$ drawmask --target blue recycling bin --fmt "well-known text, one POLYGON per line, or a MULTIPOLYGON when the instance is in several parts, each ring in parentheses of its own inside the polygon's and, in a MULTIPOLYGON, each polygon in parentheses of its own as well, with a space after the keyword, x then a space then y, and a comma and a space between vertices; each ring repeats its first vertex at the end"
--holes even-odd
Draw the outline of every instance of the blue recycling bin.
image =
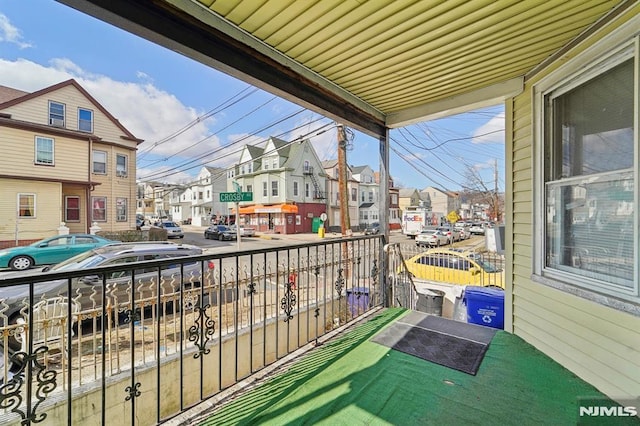
POLYGON ((347 301, 349 309, 353 317, 357 316, 360 313, 364 312, 368 309, 369 303, 369 288, 365 287, 355 287, 346 290, 347 296, 347 301))
POLYGON ((504 291, 499 289, 492 288, 467 286, 465 290, 464 298, 467 314, 467 323, 481 325, 500 329, 504 329, 504 291))

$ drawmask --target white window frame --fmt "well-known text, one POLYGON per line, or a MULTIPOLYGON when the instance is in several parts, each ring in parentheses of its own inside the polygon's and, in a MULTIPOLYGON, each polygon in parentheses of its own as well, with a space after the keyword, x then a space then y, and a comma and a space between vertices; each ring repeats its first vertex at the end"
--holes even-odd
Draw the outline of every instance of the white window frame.
POLYGON ((18 193, 16 198, 17 214, 20 219, 35 219, 37 210, 37 198, 35 193, 18 193), (24 197, 33 201, 28 205, 24 205, 24 206, 31 214, 23 214, 23 204, 21 202, 23 197, 24 197))
POLYGON ((49 125, 60 127, 64 128, 65 126, 66 105, 63 103, 55 101, 48 101, 48 109, 49 125), (53 106, 57 107, 58 106, 62 107, 62 112, 57 111, 53 111, 53 106))
POLYGON ((263 197, 268 197, 268 185, 267 181, 263 181, 263 197))
POLYGON ((278 197, 279 195, 279 181, 277 180, 272 180, 271 183, 271 196, 274 197, 278 197))
POLYGON ((101 196, 96 196, 91 198, 91 222, 106 222, 108 219, 107 211, 108 213, 108 202, 107 197, 101 196), (104 210, 104 219, 97 219, 95 213, 95 212, 100 210, 104 210), (96 203, 102 200, 104 201, 104 208, 96 208, 96 203))
POLYGON ((128 202, 127 198, 123 197, 116 197, 116 222, 126 222, 128 219, 128 202))
MULTIPOLYGON (((637 304, 640 300, 640 278, 638 240, 640 235, 638 231, 638 208, 640 204, 639 177, 639 122, 640 98, 638 85, 640 73, 640 39, 637 34, 637 29, 640 24, 640 17, 636 16, 613 33, 604 38, 539 81, 533 88, 534 134, 534 172, 533 176, 534 202, 534 248, 532 280, 616 309, 627 309, 626 300, 631 302, 629 309, 637 309, 637 304), (546 140, 545 115, 545 98, 553 92, 559 93, 580 85, 602 74, 607 70, 629 58, 634 55, 635 70, 634 105, 635 110, 634 129, 634 159, 632 168, 634 189, 634 229, 629 238, 633 238, 635 250, 633 257, 635 267, 633 273, 633 287, 618 286, 614 278, 609 281, 585 277, 566 271, 546 267, 546 208, 545 155, 544 148, 546 140)), ((630 172, 629 169, 615 171, 610 174, 630 172)), ((589 178, 588 174, 578 178, 589 178)))
POLYGON ((78 130, 84 132, 93 133, 94 117, 93 111, 89 109, 80 107, 78 109, 78 130), (90 116, 89 120, 84 119, 80 118, 83 113, 88 113, 90 116), (88 123, 88 128, 85 128, 85 124, 88 123))
POLYGON ((94 174, 103 175, 107 175, 108 167, 108 154, 106 151, 98 150, 93 150, 92 155, 92 173, 94 174), (98 154, 104 154, 104 163, 96 161, 96 154, 100 153, 98 154), (96 163, 104 164, 104 172, 102 172, 96 171, 96 163))
POLYGON ((116 176, 121 177, 128 177, 128 156, 123 154, 116 154, 116 176), (124 159, 124 167, 123 169, 119 163, 119 159, 124 159))
POLYGON ((38 165, 53 166, 55 165, 55 140, 52 138, 40 136, 35 136, 34 143, 34 164, 38 165), (51 154, 51 161, 49 162, 39 158, 39 152, 46 152, 40 148, 40 144, 45 142, 50 143, 51 145, 50 156, 51 154))
POLYGON ((64 212, 65 222, 70 223, 77 223, 81 221, 81 211, 82 213, 81 198, 78 196, 65 196, 65 208, 64 212), (69 212, 71 209, 69 206, 69 200, 71 200, 72 199, 77 200, 77 205, 78 205, 77 209, 74 208, 73 210, 77 210, 78 214, 77 213, 78 218, 76 219, 70 219, 69 216, 69 212))

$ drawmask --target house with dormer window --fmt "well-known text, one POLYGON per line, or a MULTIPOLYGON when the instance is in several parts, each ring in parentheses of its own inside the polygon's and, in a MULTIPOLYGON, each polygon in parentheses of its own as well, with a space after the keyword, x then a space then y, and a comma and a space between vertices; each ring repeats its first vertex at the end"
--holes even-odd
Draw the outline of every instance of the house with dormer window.
MULTIPOLYGON (((309 140, 298 140, 290 142, 271 137, 262 148, 256 146, 246 145, 241 154, 239 162, 227 170, 227 191, 235 191, 238 185, 243 192, 252 192, 253 201, 239 203, 240 222, 256 227, 258 231, 288 234, 295 233, 311 232, 314 218, 319 218, 326 210, 326 201, 325 174, 321 163, 309 140)), ((234 204, 228 204, 229 215, 235 215, 234 204)))
POLYGON ((22 245, 56 234, 62 223, 73 233, 89 232, 93 223, 104 231, 135 229, 136 196, 136 148, 141 142, 75 80, 71 79, 31 93, 0 86, 0 149, 3 153, 0 160, 0 217, 3 225, 0 229, 0 245, 22 245))

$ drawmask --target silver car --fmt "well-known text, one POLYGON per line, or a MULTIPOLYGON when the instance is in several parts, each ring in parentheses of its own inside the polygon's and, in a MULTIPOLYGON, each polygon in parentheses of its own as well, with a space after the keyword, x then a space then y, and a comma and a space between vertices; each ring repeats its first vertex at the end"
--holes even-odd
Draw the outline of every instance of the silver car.
POLYGON ((167 238, 184 238, 184 233, 180 226, 174 222, 170 221, 162 221, 157 226, 162 228, 167 231, 167 238))
MULTIPOLYGON (((93 312, 101 313, 104 305, 106 310, 115 316, 131 308, 132 293, 137 306, 152 306, 156 304, 160 293, 162 308, 171 307, 182 298, 184 308, 196 306, 200 285, 210 285, 213 280, 212 265, 207 262, 185 262, 178 259, 203 254, 203 249, 190 245, 180 245, 168 242, 137 243, 121 243, 100 247, 75 256, 52 267, 42 268, 41 273, 73 271, 98 267, 122 265, 122 269, 107 272, 105 278, 101 275, 89 275, 72 279, 72 301, 79 306, 81 312, 91 317, 93 312), (157 267, 147 267, 137 268, 126 265, 143 261, 175 259, 175 262, 157 267), (105 299, 103 304, 103 278, 106 282, 105 299)), ((29 276, 33 276, 34 269, 28 272, 4 273, 3 277, 25 276, 25 284, 2 288, 0 295, 0 318, 7 318, 10 324, 17 324, 29 311, 29 276)), ((34 283, 34 298, 36 302, 60 296, 67 297, 68 283, 67 278, 34 283)), ((20 348, 14 338, 10 339, 11 350, 20 348)))

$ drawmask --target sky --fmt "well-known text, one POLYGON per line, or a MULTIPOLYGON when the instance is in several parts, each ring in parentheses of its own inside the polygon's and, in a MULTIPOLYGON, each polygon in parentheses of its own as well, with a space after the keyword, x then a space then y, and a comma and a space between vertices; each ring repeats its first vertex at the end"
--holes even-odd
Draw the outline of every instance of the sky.
MULTIPOLYGON (((243 145, 250 144, 262 146, 271 135, 289 142, 301 136, 311 141, 321 161, 337 159, 337 138, 334 121, 160 46, 51 0, 0 0, 0 85, 30 92, 73 78, 139 139, 143 139, 137 154, 137 180, 183 183, 193 180, 203 166, 227 167, 237 162, 243 145)), ((496 166, 498 173, 497 188, 504 192, 504 107, 498 106, 391 130, 390 155, 390 172, 396 186, 421 190, 429 186, 455 191, 471 187, 494 188, 496 166)), ((370 165, 375 171, 379 168, 378 140, 355 130, 346 161, 353 166, 370 165)))

